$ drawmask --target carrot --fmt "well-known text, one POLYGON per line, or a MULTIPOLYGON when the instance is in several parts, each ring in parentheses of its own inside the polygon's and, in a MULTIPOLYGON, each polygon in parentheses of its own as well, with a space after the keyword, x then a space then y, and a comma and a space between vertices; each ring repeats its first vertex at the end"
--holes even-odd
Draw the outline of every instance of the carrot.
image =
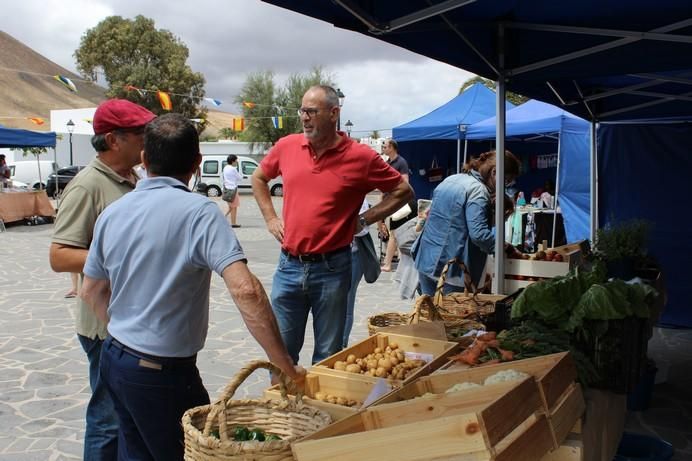
POLYGON ((487 332, 477 337, 478 341, 488 341, 496 339, 497 333, 493 331, 489 332, 487 332))
POLYGON ((510 361, 514 360, 514 352, 509 350, 505 350, 498 347, 497 350, 500 352, 502 361, 510 361))

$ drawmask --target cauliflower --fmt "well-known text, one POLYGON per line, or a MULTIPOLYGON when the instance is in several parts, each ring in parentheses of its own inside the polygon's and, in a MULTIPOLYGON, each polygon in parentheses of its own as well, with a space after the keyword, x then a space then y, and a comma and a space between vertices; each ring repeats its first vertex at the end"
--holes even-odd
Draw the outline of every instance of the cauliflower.
POLYGON ((514 370, 510 369, 500 371, 486 378, 483 385, 488 385, 500 383, 510 381, 521 380, 529 376, 528 374, 514 370))
POLYGON ((445 391, 445 393, 450 393, 457 392, 469 389, 481 387, 481 385, 471 382, 461 382, 463 383, 458 383, 454 385, 445 391))

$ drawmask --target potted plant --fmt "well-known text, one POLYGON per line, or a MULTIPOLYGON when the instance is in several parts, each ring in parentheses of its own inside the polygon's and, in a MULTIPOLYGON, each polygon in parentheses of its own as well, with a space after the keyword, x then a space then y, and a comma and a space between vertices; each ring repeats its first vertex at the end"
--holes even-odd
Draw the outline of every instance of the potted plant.
POLYGON ((608 268, 608 275, 623 279, 630 279, 635 276, 635 270, 647 261, 647 242, 651 225, 649 221, 635 219, 610 225, 597 231, 594 255, 605 262, 608 268))

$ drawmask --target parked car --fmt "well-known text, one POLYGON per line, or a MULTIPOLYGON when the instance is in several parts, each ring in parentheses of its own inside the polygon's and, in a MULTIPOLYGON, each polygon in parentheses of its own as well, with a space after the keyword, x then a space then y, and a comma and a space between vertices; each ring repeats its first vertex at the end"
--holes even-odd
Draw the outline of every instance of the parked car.
MULTIPOLYGON (((193 190, 204 193, 209 197, 220 197, 223 189, 223 169, 226 165, 226 155, 204 155, 203 157, 199 175, 195 175, 191 180, 190 185, 193 190)), ((251 190, 251 175, 258 166, 258 162, 248 157, 238 156, 239 171, 242 177, 241 181, 238 186, 240 191, 245 190, 251 190)), ((269 182, 270 193, 274 196, 283 196, 283 186, 281 177, 277 177, 269 182)))
POLYGON ((55 197, 64 190, 67 185, 76 175, 80 171, 85 167, 83 166, 68 166, 70 167, 60 168, 57 172, 57 174, 52 174, 47 177, 46 192, 49 197, 55 197), (57 189, 56 186, 56 176, 57 178, 57 189))

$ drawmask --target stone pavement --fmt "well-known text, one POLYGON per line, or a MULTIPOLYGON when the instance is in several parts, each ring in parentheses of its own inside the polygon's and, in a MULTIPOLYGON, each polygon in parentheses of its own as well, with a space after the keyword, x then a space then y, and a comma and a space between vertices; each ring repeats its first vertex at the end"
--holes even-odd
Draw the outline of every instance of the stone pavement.
MULTIPOLYGON (((85 405, 89 395, 86 360, 74 334, 72 300, 63 298, 70 286, 69 275, 52 273, 48 263, 48 252, 53 225, 28 226, 14 225, 1 234, 0 289, 0 461, 81 460, 85 405)), ((659 330, 654 345, 662 361, 670 361, 668 371, 669 383, 658 385, 650 411, 630 415, 627 426, 637 432, 651 433, 669 439, 680 451, 675 460, 692 459, 692 402, 690 398, 692 359, 692 336, 689 331, 659 330)), ((263 352, 247 331, 220 277, 213 276, 210 300, 210 328, 205 348, 199 355, 198 363, 205 384, 213 400, 236 372, 250 360, 264 358, 263 352)), ((249 266, 270 293, 272 277, 280 246, 266 230, 258 209, 251 195, 242 193, 239 221, 242 225, 237 234, 249 259, 249 266)), ((360 283, 358 293, 352 342, 367 336, 366 317, 381 312, 409 312, 412 302, 399 300, 397 287, 391 280, 392 275, 384 273, 375 284, 360 283)), ((238 391, 238 397, 259 396, 268 385, 267 373, 257 372, 238 391)), ((308 366, 313 345, 313 336, 310 324, 300 363, 308 366)), ((281 207, 281 199, 275 199, 276 206, 281 207)), ((221 208, 226 204, 217 200, 221 208)))

